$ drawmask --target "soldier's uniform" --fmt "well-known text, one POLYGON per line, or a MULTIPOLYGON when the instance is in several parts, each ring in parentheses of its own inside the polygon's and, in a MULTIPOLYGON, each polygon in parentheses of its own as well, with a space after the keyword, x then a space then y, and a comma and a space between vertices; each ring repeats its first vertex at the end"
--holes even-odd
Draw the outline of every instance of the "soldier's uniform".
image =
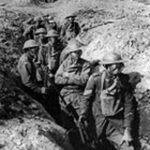
MULTIPOLYGON (((31 96, 35 99, 39 101, 44 107, 53 118, 56 119, 57 123, 60 123, 60 116, 59 118, 60 111, 58 103, 58 100, 56 101, 55 102, 56 98, 54 91, 55 90, 51 87, 45 87, 42 83, 38 81, 37 76, 37 69, 32 57, 28 54, 30 53, 24 53, 20 58, 17 66, 18 70, 19 73, 21 78, 23 89, 31 96), (43 92, 43 88, 47 90, 45 90, 43 92)), ((33 40, 28 40, 24 45, 26 44, 27 46, 23 46, 26 48, 29 48, 36 46, 37 48, 38 46, 34 43, 37 43, 33 40), (33 46, 30 44, 35 44, 33 46), (28 45, 29 45, 29 47, 27 47, 28 45), (32 46, 30 47, 30 45, 32 46)))
POLYGON ((28 91, 40 94, 41 92, 41 88, 36 78, 36 69, 35 64, 34 64, 32 59, 34 58, 29 57, 25 52, 20 58, 18 64, 18 70, 21 77, 21 79, 25 89, 28 91))
MULTIPOLYGON (((61 37, 63 37, 64 41, 68 41, 74 38, 78 35, 80 31, 80 27, 78 23, 74 21, 72 22, 66 22, 62 28, 61 31, 61 37)), ((73 18, 76 16, 69 16, 65 19, 70 18, 72 17, 73 18)))
POLYGON ((41 64, 46 65, 47 65, 49 69, 52 74, 56 74, 55 73, 57 70, 59 66, 59 59, 62 48, 60 43, 58 42, 54 44, 49 43, 45 45, 41 46, 40 50, 39 51, 38 59, 41 64))
MULTIPOLYGON (((82 59, 78 59, 80 60, 75 64, 72 63, 72 59, 70 54, 65 61, 64 59, 64 61, 61 65, 56 73, 55 78, 55 83, 62 86, 61 93, 61 94, 64 98, 64 99, 68 105, 70 102, 77 111, 79 114, 80 110, 79 109, 80 103, 82 99, 83 89, 84 91, 85 86, 90 74, 90 67, 89 63, 82 59), (63 74, 69 70, 71 69, 72 68, 71 72, 69 72, 69 77, 65 78, 63 74)), ((63 108, 63 103, 60 102, 62 106, 63 108)))
MULTIPOLYGON (((49 85, 54 84, 54 75, 57 70, 59 66, 59 57, 61 50, 61 44, 60 44, 57 42, 56 41, 53 45, 50 41, 46 44, 41 44, 38 55, 38 62, 42 68, 40 72, 41 76, 40 76, 43 81, 44 81, 43 83, 45 84, 45 79, 43 78, 45 75, 45 73, 47 73, 48 77, 47 83, 46 84, 49 85), (45 72, 46 67, 48 69, 47 72, 45 72)), ((61 119, 59 115, 60 115, 60 108, 59 103, 58 94, 55 89, 54 89, 50 91, 49 94, 51 98, 51 103, 53 107, 50 109, 54 112, 52 113, 56 116, 54 116, 58 122, 59 124, 61 119)), ((58 36, 58 34, 54 33, 50 32, 55 30, 50 30, 46 36, 46 37, 53 36, 59 37, 58 36), (51 35, 49 34, 51 33, 51 35)))
POLYGON ((107 70, 100 73, 96 73, 91 76, 88 81, 84 92, 84 98, 81 103, 81 111, 82 109, 81 115, 88 119, 89 117, 89 124, 90 130, 94 137, 97 137, 98 140, 106 140, 106 139, 112 143, 119 149, 121 148, 125 150, 129 150, 133 148, 134 147, 128 147, 128 146, 124 144, 121 147, 121 141, 123 136, 124 130, 124 129, 128 128, 130 132, 131 130, 134 117, 134 109, 133 105, 134 97, 132 92, 132 88, 128 81, 128 76, 124 74, 120 73, 116 77, 112 78, 107 72, 107 70))
MULTIPOLYGON (((79 59, 79 60, 75 65, 72 61, 72 57, 70 54, 63 62, 60 66, 56 73, 55 78, 55 83, 60 86, 61 86, 61 90, 60 93, 64 100, 67 104, 71 104, 77 113, 80 114, 80 102, 81 102, 83 97, 83 93, 85 86, 90 74, 90 67, 89 63, 82 59, 79 59), (64 76, 65 72, 69 72, 69 76, 67 77, 64 76)), ((75 148, 76 149, 84 149, 83 145, 82 145, 78 130, 73 120, 73 119, 67 111, 66 113, 65 105, 61 100, 60 98, 60 103, 62 111, 62 115, 63 127, 70 130, 71 131, 69 135, 71 142, 75 148)))

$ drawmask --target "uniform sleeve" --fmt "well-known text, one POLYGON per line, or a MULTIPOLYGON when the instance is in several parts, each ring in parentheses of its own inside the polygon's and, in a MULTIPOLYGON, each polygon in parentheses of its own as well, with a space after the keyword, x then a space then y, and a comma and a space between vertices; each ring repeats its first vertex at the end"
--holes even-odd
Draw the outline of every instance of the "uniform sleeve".
POLYGON ((124 127, 127 128, 131 129, 132 124, 134 119, 134 106, 133 101, 134 103, 135 97, 133 96, 132 89, 131 91, 129 87, 128 90, 126 90, 124 97, 125 97, 124 106, 124 127))
POLYGON ((73 84, 81 86, 85 86, 89 78, 91 69, 89 64, 87 63, 85 63, 82 68, 81 73, 77 74, 73 74, 75 75, 69 77, 68 80, 68 84, 73 84))
POLYGON ((31 67, 30 63, 25 62, 22 66, 20 72, 22 81, 24 85, 33 91, 37 93, 41 93, 41 91, 40 87, 37 86, 31 79, 31 67))
POLYGON ((80 111, 81 109, 81 115, 87 118, 87 117, 89 110, 91 98, 93 96, 95 89, 95 85, 94 76, 92 75, 89 79, 87 83, 86 87, 83 94, 83 100, 81 102, 80 109, 81 107, 80 111))
POLYGON ((66 64, 65 60, 60 66, 57 71, 55 75, 55 83, 59 85, 64 85, 68 83, 68 79, 67 78, 63 76, 64 70, 66 64))

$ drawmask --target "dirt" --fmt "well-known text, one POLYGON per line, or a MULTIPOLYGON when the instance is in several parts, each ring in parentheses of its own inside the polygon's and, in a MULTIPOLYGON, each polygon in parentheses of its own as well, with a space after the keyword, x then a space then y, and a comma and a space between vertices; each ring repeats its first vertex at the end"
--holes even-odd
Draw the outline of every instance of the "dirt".
MULTIPOLYGON (((150 13, 150 0, 100 0, 59 0, 54 3, 46 4, 42 3, 39 5, 27 4, 19 5, 15 3, 18 1, 8 1, 0 0, 0 5, 1 17, 0 19, 1 23, 0 27, 3 28, 3 27, 7 28, 8 36, 12 30, 12 34, 9 37, 10 44, 13 44, 13 49, 9 49, 9 44, 7 48, 2 48, 5 44, 0 46, 2 50, 1 49, 1 53, 0 60, 5 60, 5 65, 3 65, 4 61, 0 62, 1 64, 0 70, 5 71, 11 70, 11 72, 16 73, 15 66, 19 57, 21 54, 21 48, 23 43, 23 39, 19 40, 21 45, 18 48, 18 41, 13 36, 14 30, 18 29, 16 26, 15 28, 10 24, 14 19, 15 17, 20 16, 19 22, 16 24, 22 24, 20 23, 31 15, 40 15, 49 13, 53 16, 59 24, 63 24, 64 18, 68 15, 73 14, 77 15, 77 20, 82 28, 82 32, 80 34, 77 38, 84 43, 85 43, 84 52, 82 57, 88 60, 101 59, 106 52, 113 51, 120 53, 122 57, 126 60, 124 72, 127 73, 133 73, 131 80, 135 87, 135 94, 137 101, 137 105, 139 121, 137 121, 137 125, 139 122, 139 132, 140 140, 142 144, 143 150, 150 150, 150 131, 149 127, 150 121, 150 104, 149 100, 150 96, 150 51, 150 19, 149 21, 150 13), (6 15, 6 11, 8 18, 4 20, 4 16, 6 15)), ((44 122, 42 126, 48 123, 44 122)), ((35 122, 35 126, 39 123, 35 122)), ((13 131, 13 127, 9 130, 13 131)), ((30 120, 26 119, 27 123, 30 120)), ((35 114, 32 111, 31 114, 35 114)))

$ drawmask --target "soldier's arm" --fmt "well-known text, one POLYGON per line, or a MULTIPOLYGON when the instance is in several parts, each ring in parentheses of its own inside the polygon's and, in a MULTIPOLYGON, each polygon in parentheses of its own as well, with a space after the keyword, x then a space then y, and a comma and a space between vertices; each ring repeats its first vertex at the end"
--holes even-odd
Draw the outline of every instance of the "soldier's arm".
POLYGON ((134 118, 134 103, 133 105, 135 98, 133 95, 131 87, 129 86, 124 95, 125 100, 124 101, 124 128, 130 129, 128 130, 131 131, 132 125, 134 118))
POLYGON ((87 82, 90 75, 91 68, 89 64, 87 63, 85 63, 82 68, 81 73, 77 74, 72 75, 74 76, 69 76, 68 80, 68 84, 69 84, 82 85, 80 86, 84 85, 84 87, 87 82))
POLYGON ((80 109, 81 107, 80 111, 81 109, 81 116, 85 117, 86 118, 87 118, 90 107, 90 103, 91 99, 94 94, 95 90, 95 82, 93 74, 92 77, 91 75, 88 81, 85 89, 83 94, 83 98, 81 102, 80 109))
POLYGON ((31 65, 29 63, 25 62, 22 66, 20 73, 21 71, 21 78, 24 85, 34 92, 39 93, 41 93, 41 88, 36 85, 36 83, 34 83, 31 79, 31 72, 32 74, 31 69, 31 65))

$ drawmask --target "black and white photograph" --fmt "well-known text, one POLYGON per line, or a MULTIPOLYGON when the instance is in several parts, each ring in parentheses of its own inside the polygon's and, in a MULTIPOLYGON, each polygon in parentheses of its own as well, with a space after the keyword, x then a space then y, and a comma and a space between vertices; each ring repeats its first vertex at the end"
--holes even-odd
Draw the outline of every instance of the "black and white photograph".
POLYGON ((0 0, 0 150, 150 150, 150 0, 0 0))

